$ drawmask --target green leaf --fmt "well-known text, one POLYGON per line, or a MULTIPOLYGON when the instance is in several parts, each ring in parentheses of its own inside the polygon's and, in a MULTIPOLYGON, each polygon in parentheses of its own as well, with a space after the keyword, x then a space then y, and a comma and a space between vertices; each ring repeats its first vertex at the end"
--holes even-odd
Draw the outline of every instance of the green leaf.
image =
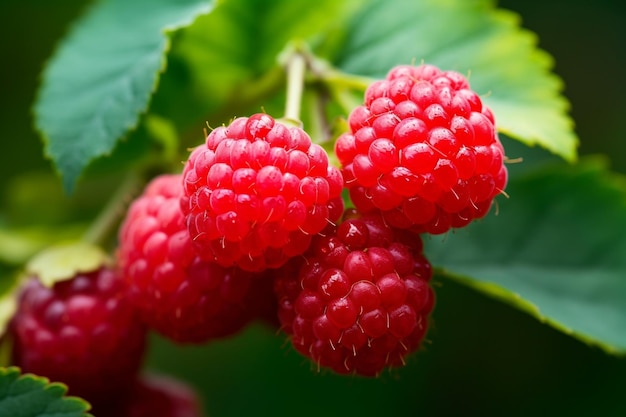
POLYGON ((201 142, 204 121, 221 124, 236 116, 246 116, 251 107, 258 112, 267 104, 267 98, 284 87, 285 76, 279 61, 279 55, 291 41, 306 40, 314 43, 318 37, 336 28, 355 7, 356 1, 319 0, 314 2, 275 0, 266 2, 241 0, 222 1, 211 13, 198 18, 194 24, 180 31, 175 38, 170 55, 171 69, 164 76, 152 108, 156 112, 173 118, 182 128, 190 125, 201 142))
POLYGON ((91 407, 87 402, 79 398, 65 396, 67 389, 65 385, 58 383, 50 383, 47 378, 40 377, 30 374, 20 374, 20 370, 14 366, 7 368, 0 368, 0 416, 15 417, 86 417, 92 415, 87 413, 91 407))
POLYGON ((80 241, 60 243, 46 249, 35 256, 26 266, 26 273, 30 275, 37 276, 43 284, 51 287, 57 282, 73 278, 80 273, 88 273, 96 270, 109 263, 110 260, 107 255, 100 247, 80 241))
POLYGON ((499 130, 529 145, 539 145, 570 161, 576 160, 578 140, 573 130, 573 124, 567 113, 570 105, 561 94, 562 81, 550 72, 554 62, 547 53, 537 48, 537 37, 529 31, 521 29, 518 16, 505 10, 495 9, 492 0, 371 0, 354 18, 348 27, 344 45, 335 54, 336 65, 342 70, 353 74, 381 78, 395 65, 425 62, 468 75, 472 88, 481 95, 494 112, 499 130))
POLYGON ((42 83, 35 105, 35 122, 46 143, 46 153, 53 161, 62 177, 65 189, 70 191, 86 166, 94 159, 110 153, 120 138, 136 125, 140 114, 145 111, 165 64, 164 54, 169 49, 169 39, 165 32, 190 24, 194 18, 211 10, 212 2, 205 0, 102 0, 94 5, 77 23, 63 41, 44 71, 42 83))
POLYGON ((604 160, 591 159, 574 166, 559 165, 539 170, 534 174, 511 182, 507 188, 510 199, 498 199, 498 215, 492 214, 466 228, 444 236, 426 239, 426 254, 435 266, 442 268, 443 274, 513 305, 566 333, 613 353, 626 353, 626 249, 626 178, 607 172, 604 160))

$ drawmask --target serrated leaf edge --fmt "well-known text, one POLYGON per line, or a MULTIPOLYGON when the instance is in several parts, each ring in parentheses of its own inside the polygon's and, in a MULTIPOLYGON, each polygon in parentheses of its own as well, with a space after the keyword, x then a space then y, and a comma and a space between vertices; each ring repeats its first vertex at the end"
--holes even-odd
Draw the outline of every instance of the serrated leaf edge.
POLYGON ((0 366, 0 377, 7 377, 12 378, 14 383, 19 380, 30 379, 38 383, 42 383, 42 390, 47 391, 54 389, 61 389, 62 395, 55 399, 67 399, 84 404, 83 417, 95 417, 88 412, 91 410, 91 404, 83 398, 67 395, 68 390, 68 386, 61 382, 51 382, 49 378, 31 373, 22 373, 22 371, 19 367, 13 366, 3 367, 5 366, 0 366))
POLYGON ((482 294, 504 303, 532 316, 541 323, 548 325, 563 333, 576 339, 590 346, 597 347, 609 354, 616 356, 626 356, 626 349, 621 348, 598 340, 590 336, 580 332, 575 331, 556 320, 542 314, 540 308, 517 293, 508 290, 502 286, 492 282, 474 279, 451 271, 444 268, 437 268, 437 276, 441 278, 448 279, 470 288, 482 294))
MULTIPOLYGON (((32 118, 35 122, 33 126, 42 139, 44 146, 44 156, 48 159, 53 162, 53 168, 55 172, 61 179, 66 193, 71 194, 78 180, 85 169, 95 160, 99 158, 109 156, 113 153, 115 145, 107 152, 103 152, 95 156, 81 166, 81 173, 73 177, 68 178, 67 175, 63 175, 53 157, 49 152, 49 138, 38 122, 39 118, 37 108, 41 98, 42 90, 41 86, 44 82, 49 64, 55 60, 62 46, 66 40, 81 23, 81 19, 89 13, 96 6, 95 2, 83 12, 81 18, 77 19, 64 36, 58 42, 54 49, 54 51, 46 61, 38 78, 38 86, 36 95, 30 110, 32 118)), ((185 19, 175 24, 166 25, 160 29, 160 33, 165 39, 161 53, 161 63, 159 69, 155 72, 154 77, 153 84, 150 90, 148 98, 144 106, 137 111, 134 123, 126 127, 125 133, 116 139, 117 143, 127 138, 129 134, 137 128, 143 115, 145 115, 150 106, 153 97, 158 87, 161 76, 167 68, 167 55, 171 48, 171 36, 174 32, 191 24, 200 16, 210 13, 215 6, 217 0, 212 3, 206 2, 203 8, 198 8, 200 11, 192 17, 185 19)))

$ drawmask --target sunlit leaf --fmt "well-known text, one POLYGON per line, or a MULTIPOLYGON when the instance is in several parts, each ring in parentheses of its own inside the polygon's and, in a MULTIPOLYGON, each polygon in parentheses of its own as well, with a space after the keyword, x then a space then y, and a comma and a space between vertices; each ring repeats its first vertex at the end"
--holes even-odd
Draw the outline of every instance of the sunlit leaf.
POLYGON ((35 123, 47 143, 45 152, 53 161, 62 178, 65 190, 72 190, 77 178, 91 161, 112 151, 120 138, 136 125, 140 114, 145 111, 166 63, 164 54, 170 48, 167 32, 189 24, 199 15, 211 10, 212 2, 204 0, 102 0, 94 5, 75 25, 61 44, 44 71, 42 83, 35 106, 35 123))
POLYGON ((73 278, 80 273, 88 273, 96 270, 108 263, 109 261, 108 255, 99 247, 85 242, 78 241, 72 242, 60 243, 50 247, 39 253, 26 264, 26 273, 30 275, 37 276, 44 285, 53 286, 56 282, 73 278))
POLYGON ((578 140, 573 130, 573 123, 567 114, 570 105, 562 95, 562 81, 550 71, 554 63, 547 53, 537 47, 537 37, 532 33, 520 28, 520 18, 513 13, 495 8, 492 0, 369 0, 348 26, 344 46, 336 52, 335 60, 340 69, 349 73, 379 78, 384 77, 389 69, 396 65, 426 62, 447 70, 454 70, 469 76, 471 87, 481 95, 494 112, 499 130, 529 145, 539 145, 570 161, 575 160, 578 140))

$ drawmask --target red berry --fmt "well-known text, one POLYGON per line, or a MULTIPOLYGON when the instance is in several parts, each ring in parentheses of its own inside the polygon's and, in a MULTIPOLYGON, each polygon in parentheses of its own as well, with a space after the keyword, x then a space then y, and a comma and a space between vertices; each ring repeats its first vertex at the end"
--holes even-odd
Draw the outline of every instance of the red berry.
POLYGON ((130 299, 140 312, 144 321, 161 334, 176 341, 197 343, 234 334, 259 315, 266 317, 275 306, 271 295, 271 280, 262 275, 249 272, 236 267, 223 267, 214 262, 201 259, 195 252, 180 209, 180 197, 182 193, 182 179, 180 175, 162 175, 152 180, 141 195, 132 204, 120 229, 117 259, 124 278, 128 284, 130 299), (259 298, 259 293, 267 295, 259 298))
POLYGON ((21 289, 17 310, 10 324, 10 331, 13 338, 12 363, 24 371, 47 377, 53 381, 59 381, 68 385, 70 394, 83 397, 92 403, 95 409, 104 408, 110 399, 125 396, 140 367, 146 340, 146 332, 136 313, 124 296, 125 286, 116 271, 104 267, 93 272, 78 274, 70 279, 57 282, 51 288, 44 285, 35 277, 30 278, 21 289))
POLYGON ((311 237, 325 228, 328 223, 335 221, 336 206, 341 203, 342 177, 337 168, 329 166, 327 153, 318 145, 312 143, 308 135, 300 128, 288 127, 265 114, 256 114, 248 118, 237 118, 228 126, 220 127, 210 132, 205 144, 198 147, 191 153, 183 171, 184 189, 181 206, 193 245, 200 256, 226 267, 236 265, 245 270, 258 271, 281 266, 291 257, 301 254, 308 247, 311 237))
POLYGON ((190 386, 170 377, 151 375, 143 375, 135 384, 128 399, 117 403, 106 412, 97 415, 104 417, 203 417, 201 404, 196 392, 190 386))
POLYGON ((335 151, 343 167, 342 171, 354 205, 363 212, 378 210, 396 227, 409 228, 419 232, 444 233, 452 227, 461 227, 486 214, 494 198, 503 191, 506 185, 506 169, 503 164, 504 151, 494 127, 492 112, 470 88, 465 76, 452 71, 443 71, 431 65, 398 66, 389 71, 386 79, 372 83, 366 91, 364 104, 353 110, 349 117, 350 132, 342 135, 336 140, 335 151))
POLYGON ((373 213, 362 215, 347 211, 343 222, 327 234, 314 237, 311 248, 301 257, 295 258, 277 272, 274 288, 279 302, 279 316, 283 330, 288 334, 295 348, 319 366, 328 367, 339 373, 353 373, 369 376, 378 375, 385 367, 403 366, 406 356, 417 349, 427 330, 428 318, 434 304, 434 294, 429 284, 432 272, 430 264, 422 255, 422 244, 419 236, 405 231, 389 228, 379 214, 373 213))

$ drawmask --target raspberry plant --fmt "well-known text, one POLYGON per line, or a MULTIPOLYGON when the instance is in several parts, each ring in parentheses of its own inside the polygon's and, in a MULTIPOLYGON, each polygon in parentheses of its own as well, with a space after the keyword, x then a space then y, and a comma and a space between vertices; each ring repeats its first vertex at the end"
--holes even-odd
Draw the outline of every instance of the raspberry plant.
POLYGON ((0 415, 51 416, 64 406, 68 415, 122 416, 291 415, 414 413, 518 415, 516 411, 492 411, 489 400, 473 384, 488 369, 497 380, 497 369, 475 360, 474 351, 494 352, 517 328, 491 314, 477 315, 483 304, 499 306, 503 317, 533 317, 550 326, 541 330, 555 337, 562 332, 584 348, 619 355, 626 352, 625 264, 626 193, 622 178, 597 157, 578 158, 578 141, 561 85, 548 56, 511 13, 486 0, 418 1, 321 1, 97 0, 74 24, 45 65, 33 107, 33 122, 52 167, 36 177, 25 169, 6 180, 7 200, 0 213, 1 311, 3 366, 0 370, 0 415), (471 406, 459 408, 447 395, 471 406))

